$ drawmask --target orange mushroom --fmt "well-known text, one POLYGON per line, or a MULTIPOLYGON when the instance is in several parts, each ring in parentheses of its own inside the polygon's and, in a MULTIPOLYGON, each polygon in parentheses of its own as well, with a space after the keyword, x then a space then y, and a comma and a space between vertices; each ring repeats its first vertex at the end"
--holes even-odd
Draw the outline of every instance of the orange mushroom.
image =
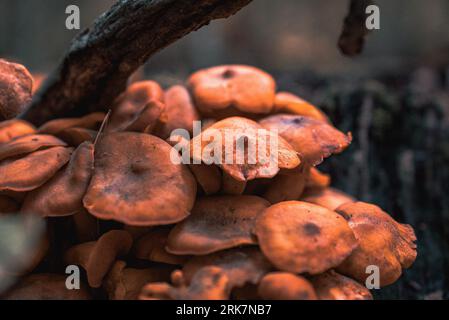
POLYGON ((310 168, 308 176, 306 182, 306 187, 309 188, 324 188, 329 187, 331 182, 331 178, 330 175, 323 173, 313 166, 312 168, 310 168))
POLYGON ((159 125, 159 119, 161 116, 165 107, 164 104, 156 100, 150 100, 144 107, 141 111, 136 113, 133 117, 130 118, 128 122, 123 122, 121 126, 116 129, 118 131, 124 131, 139 132, 152 133, 159 125))
POLYGON ((275 97, 276 84, 274 80, 270 75, 259 69, 250 66, 238 65, 224 65, 201 70, 193 74, 188 81, 195 103, 202 115, 222 118, 227 116, 238 115, 238 113, 266 114, 272 111, 275 97))
POLYGON ((275 177, 270 182, 267 189, 264 194, 263 197, 273 204, 278 203, 284 201, 292 200, 296 200, 300 197, 304 190, 308 174, 308 171, 305 166, 300 166, 299 169, 297 168, 290 173, 286 174, 279 174, 275 177))
POLYGON ((310 281, 313 285, 320 300, 372 300, 373 298, 370 292, 366 287, 351 279, 339 274, 333 270, 309 278, 310 281))
POLYGON ((247 244, 256 244, 255 240, 251 233, 257 216, 266 208, 270 205, 266 200, 255 196, 212 196, 201 198, 197 200, 190 216, 185 220, 176 225, 174 229, 171 231, 167 241, 167 251, 174 254, 183 255, 202 255, 211 253, 225 249, 247 244))
POLYGON ((327 116, 319 109, 313 105, 297 96, 291 93, 287 92, 278 92, 276 95, 274 105, 274 113, 285 113, 303 116, 326 122, 330 122, 327 116))
POLYGON ((186 166, 173 163, 171 157, 171 146, 159 138, 146 134, 121 132, 106 134, 100 139, 95 152, 95 167, 92 179, 83 201, 86 209, 92 214, 100 219, 119 221, 132 226, 146 226, 172 224, 184 219, 189 215, 196 196, 196 181, 186 166))
POLYGON ((4 160, 0 162, 0 191, 24 192, 33 190, 39 187, 49 180, 57 171, 67 163, 73 150, 72 148, 56 147, 37 151, 18 159, 12 158, 4 160))
POLYGON ((93 169, 94 157, 94 145, 90 142, 84 142, 73 153, 67 167, 59 172, 41 187, 29 193, 25 198, 21 211, 38 214, 44 217, 55 217, 72 215, 83 209, 82 200, 88 187, 93 169))
POLYGON ((21 65, 6 61, 7 60, 0 59, 0 121, 11 119, 15 117, 23 111, 25 107, 31 100, 33 85, 33 80, 31 75, 25 67, 21 65))
POLYGON ((89 142, 94 142, 97 136, 98 136, 98 132, 94 130, 77 127, 73 127, 71 128, 65 129, 58 133, 58 137, 69 144, 70 146, 77 147, 84 142, 88 141, 89 142))
POLYGON ((190 164, 189 167, 199 185, 206 195, 211 195, 216 193, 220 190, 222 181, 221 173, 217 166, 213 165, 197 164, 190 164))
POLYGON ((352 140, 351 134, 346 135, 327 123, 303 116, 294 115, 278 114, 262 119, 259 123, 264 127, 270 130, 276 130, 300 155, 303 161, 312 166, 318 165, 326 158, 333 154, 340 153, 349 146, 352 140))
POLYGON ((113 230, 104 234, 96 241, 88 242, 73 246, 66 253, 64 259, 67 264, 72 265, 79 265, 85 269, 87 273, 87 277, 89 285, 94 288, 99 288, 102 284, 104 278, 114 264, 118 257, 124 256, 130 251, 132 244, 132 237, 126 231, 120 230, 113 230))
POLYGON ((357 246, 357 241, 347 222, 340 216, 334 212, 322 207, 309 203, 297 201, 289 201, 275 204, 264 211, 258 218, 256 222, 255 232, 261 249, 265 256, 280 270, 295 273, 301 273, 318 274, 341 264, 357 246))
POLYGON ((413 228, 409 225, 401 224, 397 222, 389 215, 377 206, 371 204, 360 202, 342 204, 336 211, 347 220, 360 245, 354 251, 337 269, 337 271, 352 278, 364 283, 366 279, 371 273, 367 273, 367 266, 378 266, 380 274, 380 286, 386 286, 395 282, 400 277, 403 268, 409 268, 413 263, 417 255, 415 242, 416 238, 413 228))
POLYGON ((95 112, 79 118, 63 118, 52 120, 39 127, 38 131, 42 134, 47 134, 54 135, 58 136, 62 131, 72 128, 76 127, 94 130, 97 130, 102 123, 105 118, 105 114, 102 112, 95 112))
POLYGON ((307 202, 315 204, 326 208, 333 211, 337 209, 341 205, 345 203, 351 202, 355 202, 357 200, 351 196, 336 189, 332 188, 307 188, 301 198, 301 200, 307 202))
POLYGON ((235 179, 230 175, 225 172, 223 172, 221 190, 223 194, 228 195, 242 195, 245 190, 247 183, 246 181, 240 181, 235 179))
POLYGON ((258 293, 261 298, 265 300, 317 300, 317 296, 311 283, 303 277, 284 272, 273 272, 264 276, 260 282, 258 288, 258 293))
POLYGON ((6 121, 0 121, 0 145, 9 141, 17 137, 36 133, 36 128, 29 123, 25 121, 17 119, 14 119, 6 121))

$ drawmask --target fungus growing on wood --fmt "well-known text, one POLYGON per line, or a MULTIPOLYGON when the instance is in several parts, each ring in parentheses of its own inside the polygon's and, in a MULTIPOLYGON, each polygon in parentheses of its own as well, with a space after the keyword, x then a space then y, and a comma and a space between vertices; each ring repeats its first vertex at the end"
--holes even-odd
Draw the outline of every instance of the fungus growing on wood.
POLYGON ((303 277, 284 272, 274 272, 266 275, 260 281, 258 288, 258 293, 261 298, 265 300, 317 300, 317 296, 311 283, 303 277))

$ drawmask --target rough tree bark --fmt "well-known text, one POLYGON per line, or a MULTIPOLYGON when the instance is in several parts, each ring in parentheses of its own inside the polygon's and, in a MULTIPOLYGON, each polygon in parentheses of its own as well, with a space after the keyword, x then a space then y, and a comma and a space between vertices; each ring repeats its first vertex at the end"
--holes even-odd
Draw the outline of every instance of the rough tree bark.
POLYGON ((211 20, 229 17, 251 2, 251 0, 136 0, 120 0, 96 20, 92 27, 85 30, 74 39, 69 50, 58 67, 35 96, 29 107, 20 117, 38 125, 56 117, 81 114, 94 110, 108 109, 114 98, 125 88, 128 77, 151 56, 183 36, 208 24, 211 20))

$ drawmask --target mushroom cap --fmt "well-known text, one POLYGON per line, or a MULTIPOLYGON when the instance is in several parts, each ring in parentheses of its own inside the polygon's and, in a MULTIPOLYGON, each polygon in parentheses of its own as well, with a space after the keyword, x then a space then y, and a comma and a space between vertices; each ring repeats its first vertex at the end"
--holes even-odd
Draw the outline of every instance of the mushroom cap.
POLYGON ((260 282, 258 288, 258 293, 261 298, 265 300, 317 300, 317 296, 311 283, 303 277, 284 272, 273 272, 264 276, 260 282))
POLYGON ((361 284, 334 271, 331 270, 322 274, 310 277, 310 281, 313 285, 320 300, 372 300, 373 298, 369 290, 361 284))
POLYGON ((11 198, 7 196, 3 195, 0 195, 0 215, 3 214, 15 213, 15 212, 19 211, 19 207, 18 203, 11 198))
POLYGON ((94 142, 97 136, 98 136, 98 132, 94 130, 82 128, 80 127, 71 127, 73 128, 69 128, 65 129, 58 133, 58 137, 69 144, 71 146, 77 147, 84 142, 88 141, 89 142, 94 142))
POLYGON ((25 107, 31 100, 33 85, 33 80, 31 75, 25 67, 19 64, 12 63, 2 59, 0 59, 0 121, 11 119, 15 117, 23 111, 25 107))
POLYGON ((236 287, 241 287, 248 283, 253 284, 257 284, 263 276, 272 270, 273 268, 271 264, 256 246, 248 247, 236 248, 218 252, 204 256, 196 256, 191 259, 184 265, 183 269, 185 280, 189 283, 195 274, 204 267, 209 266, 217 266, 223 269, 229 279, 229 284, 231 288, 236 287))
POLYGON ((333 211, 343 204, 350 202, 354 202, 357 200, 349 195, 339 190, 332 188, 307 188, 301 198, 301 200, 307 202, 315 204, 329 209, 333 211))
POLYGON ((156 137, 146 134, 121 132, 104 135, 96 147, 95 156, 94 173, 87 192, 83 200, 84 206, 88 211, 99 219, 114 220, 135 226, 146 226, 170 224, 178 222, 184 219, 189 215, 194 203, 196 194, 196 182, 188 167, 181 164, 174 164, 170 156, 172 147, 164 141, 156 137))
POLYGON ((241 195, 244 193, 247 183, 246 181, 240 181, 235 179, 230 175, 225 172, 223 172, 222 179, 221 193, 227 195, 241 195))
POLYGON ((211 195, 219 192, 221 187, 222 180, 221 173, 218 167, 214 165, 207 165, 202 163, 200 164, 190 164, 189 167, 194 176, 197 182, 206 195, 211 195))
POLYGON ((331 123, 325 113, 310 103, 295 95, 291 93, 287 92, 278 92, 275 97, 274 108, 274 112, 279 113, 284 113, 298 115, 307 117, 315 119, 321 121, 331 123))
POLYGON ((66 252, 64 259, 67 264, 81 265, 86 271, 89 285, 94 288, 99 288, 102 284, 104 278, 114 264, 118 257, 126 255, 131 248, 133 240, 130 234, 123 230, 113 230, 104 234, 96 241, 83 243, 72 247, 66 252))
POLYGON ((95 112, 82 117, 76 118, 63 118, 52 120, 42 125, 38 130, 40 134, 46 134, 57 135, 64 130, 76 127, 86 129, 97 130, 104 120, 106 114, 102 112, 95 112))
POLYGON ((357 241, 347 222, 336 213, 325 208, 309 203, 297 201, 289 201, 276 204, 268 208, 257 218, 255 232, 261 249, 264 254, 278 269, 295 273, 302 273, 317 274, 339 265, 357 246, 357 241))
POLYGON ((84 142, 74 151, 66 168, 60 171, 46 183, 39 188, 29 193, 25 198, 21 211, 38 214, 44 217, 54 217, 72 215, 83 209, 82 200, 89 184, 93 169, 94 159, 94 145, 90 142, 84 142))
POLYGON ((67 163, 73 150, 72 148, 56 147, 37 151, 18 159, 13 158, 4 160, 0 162, 0 191, 9 191, 22 192, 34 190, 42 185, 52 177, 53 177, 56 172, 67 163))
POLYGON ((265 199, 254 196, 211 196, 201 198, 197 200, 190 216, 185 220, 177 224, 170 233, 167 242, 167 251, 174 254, 183 255, 203 255, 245 244, 255 244, 256 242, 251 232, 254 226, 255 221, 258 215, 270 205, 265 199))
POLYGON ((385 286, 393 283, 400 277, 403 268, 409 268, 413 263, 417 255, 415 242, 416 238, 413 228, 409 225, 401 224, 397 222, 389 215, 377 206, 371 204, 360 202, 342 204, 336 211, 347 220, 359 243, 359 246, 352 253, 337 269, 337 271, 352 278, 364 283, 369 275, 366 271, 367 266, 373 265, 378 267, 380 272, 380 285, 385 286))
POLYGON ((25 121, 17 119, 13 119, 6 121, 0 121, 0 144, 6 143, 11 140, 17 137, 36 133, 36 128, 29 123, 25 121))
POLYGON ((170 254, 165 248, 167 242, 168 236, 171 230, 170 228, 160 227, 149 231, 148 233, 137 240, 134 246, 133 250, 135 257, 139 259, 176 265, 182 265, 187 261, 188 257, 184 256, 170 254))
POLYGON ((265 114, 271 112, 274 103, 276 86, 274 79, 267 73, 259 69, 250 66, 238 65, 224 65, 201 70, 191 75, 188 81, 196 106, 203 115, 215 117, 226 109, 232 107, 242 112, 257 114, 265 114))
MULTIPOLYGON (((142 290, 140 297, 141 300, 152 300, 156 299, 173 300, 228 300, 230 292, 228 278, 221 268, 211 266, 203 268, 197 272, 188 286, 184 284, 175 284, 172 286, 167 283, 151 283, 146 285, 142 290)), ((178 272, 179 278, 183 277, 182 273, 178 272)))
POLYGON ((80 290, 67 290, 66 283, 67 275, 51 274, 33 274, 24 278, 9 292, 1 299, 10 300, 90 300, 91 296, 88 290, 83 283, 80 290))
POLYGON ((113 111, 110 119, 108 128, 113 130, 120 127, 125 123, 129 123, 135 116, 136 114, 140 113, 145 106, 152 100, 163 102, 164 98, 164 91, 156 81, 140 81, 132 84, 117 98, 112 109, 113 111))
POLYGON ((193 159, 204 163, 209 164, 211 152, 215 150, 221 151, 221 158, 218 159, 219 155, 214 155, 215 161, 224 171, 235 179, 241 181, 246 181, 258 178, 270 178, 274 176, 279 172, 280 168, 291 169, 295 168, 300 164, 300 160, 293 148, 282 138, 273 132, 265 129, 255 122, 246 118, 238 117, 232 117, 217 122, 192 139, 190 146, 193 159))
POLYGON ((51 147, 62 146, 68 146, 65 142, 51 135, 29 134, 31 135, 21 136, 16 138, 4 144, 0 145, 0 161, 9 158, 31 153, 38 150, 51 147))
POLYGON ((273 204, 285 201, 293 200, 297 200, 302 194, 304 190, 308 174, 307 166, 302 166, 298 169, 292 170, 292 172, 288 174, 279 174, 270 181, 269 185, 264 194, 263 197, 273 204))
POLYGON ((150 133, 158 126, 160 118, 164 109, 165 109, 165 105, 157 100, 152 99, 143 108, 142 110, 134 114, 134 116, 130 118, 128 122, 123 122, 121 126, 116 130, 121 131, 141 132, 150 133))
POLYGON ((333 154, 340 153, 350 145, 352 139, 351 133, 346 135, 325 122, 302 116, 294 115, 279 114, 267 117, 263 119, 259 122, 262 126, 270 130, 277 130, 278 134, 286 140, 300 155, 303 161, 312 166, 320 164, 326 158, 333 154))
POLYGON ((163 126, 154 134, 164 139, 169 138, 172 132, 177 129, 186 129, 191 135, 193 132, 193 125, 194 121, 198 121, 200 118, 198 112, 195 107, 188 91, 184 86, 177 85, 170 88, 166 91, 164 96, 165 108, 163 112, 163 126))
POLYGON ((306 182, 306 187, 309 188, 325 188, 329 187, 331 183, 331 179, 330 175, 323 173, 316 168, 315 167, 311 167, 309 171, 308 176, 306 182))

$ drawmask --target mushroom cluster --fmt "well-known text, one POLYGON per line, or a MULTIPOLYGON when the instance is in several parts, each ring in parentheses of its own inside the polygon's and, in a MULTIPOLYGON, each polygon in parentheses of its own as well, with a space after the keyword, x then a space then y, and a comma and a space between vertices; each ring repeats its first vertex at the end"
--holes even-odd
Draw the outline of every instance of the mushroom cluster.
POLYGON ((397 222, 379 207, 358 201, 349 195, 330 187, 331 178, 316 167, 327 158, 343 151, 351 144, 351 134, 339 131, 321 110, 291 93, 277 92, 275 80, 265 72, 250 66, 230 65, 210 68, 193 73, 185 85, 177 85, 165 90, 153 80, 132 83, 116 100, 109 114, 93 113, 83 117, 52 120, 38 128, 15 118, 35 89, 25 68, 0 60, 0 116, 6 119, 0 123, 0 215, 12 214, 35 215, 44 218, 48 227, 43 243, 23 270, 5 270, 20 278, 18 282, 0 297, 7 299, 277 299, 290 300, 329 299, 334 300, 373 299, 365 284, 373 265, 377 268, 380 287, 392 284, 400 277, 403 269, 410 267, 416 257, 415 235, 411 227, 397 222), (78 266, 81 271, 80 290, 68 290, 65 272, 67 266, 78 266), (262 159, 251 154, 250 145, 257 146, 257 153, 268 155, 262 159), (239 143, 249 150, 238 160, 239 143), (226 139, 208 139, 218 134, 226 135, 226 139), (179 146, 190 150, 185 155, 179 146))

